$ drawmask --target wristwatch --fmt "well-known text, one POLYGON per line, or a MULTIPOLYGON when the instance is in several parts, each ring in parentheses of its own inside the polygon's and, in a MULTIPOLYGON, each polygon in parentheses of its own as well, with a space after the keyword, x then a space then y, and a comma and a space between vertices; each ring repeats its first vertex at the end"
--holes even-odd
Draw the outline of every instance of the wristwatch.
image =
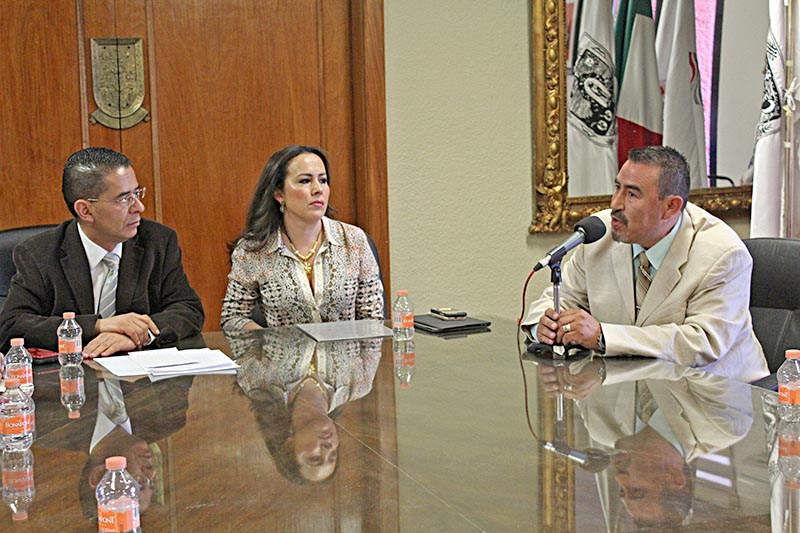
POLYGON ((597 343, 599 347, 598 351, 601 353, 605 353, 606 347, 604 336, 603 332, 601 327, 599 334, 597 338, 597 343))

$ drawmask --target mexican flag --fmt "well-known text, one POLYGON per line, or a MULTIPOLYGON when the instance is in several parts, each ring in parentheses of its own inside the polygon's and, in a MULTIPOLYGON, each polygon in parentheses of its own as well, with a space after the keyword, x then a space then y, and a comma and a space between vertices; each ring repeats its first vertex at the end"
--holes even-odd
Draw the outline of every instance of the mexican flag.
POLYGON ((691 189, 708 188, 705 143, 704 112, 701 94, 700 75, 696 49, 694 0, 663 0, 655 44, 660 84, 664 97, 663 122, 663 143, 680 151, 686 158, 690 168, 691 189))
POLYGON ((619 91, 617 110, 618 136, 618 164, 620 168, 627 159, 628 151, 632 148, 650 145, 661 145, 663 141, 663 105, 655 49, 655 28, 650 0, 620 0, 615 28, 616 74, 619 91))

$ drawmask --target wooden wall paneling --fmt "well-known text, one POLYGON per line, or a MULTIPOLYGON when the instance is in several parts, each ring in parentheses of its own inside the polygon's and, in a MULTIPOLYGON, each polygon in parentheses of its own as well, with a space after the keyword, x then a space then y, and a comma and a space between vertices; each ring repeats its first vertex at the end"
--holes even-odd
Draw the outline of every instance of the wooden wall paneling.
POLYGON ((225 244, 242 230, 251 196, 265 161, 272 152, 289 143, 320 143, 318 59, 315 0, 305 0, 292 2, 239 0, 221 3, 197 2, 153 2, 157 79, 159 155, 162 185, 164 222, 178 231, 190 280, 201 295, 206 313, 206 330, 218 329, 221 300, 226 289, 229 263, 225 244))
POLYGON ((351 60, 350 15, 349 2, 342 0, 318 0, 319 20, 318 28, 320 55, 319 75, 321 80, 320 90, 321 145, 328 155, 331 166, 331 204, 337 211, 336 218, 357 225, 354 155, 355 153, 353 129, 353 101, 351 60))
POLYGON ((383 0, 353 0, 351 7, 353 45, 352 49, 355 141, 357 223, 372 235, 378 248, 382 266, 387 298, 391 298, 390 275, 388 198, 386 139, 385 72, 384 47, 383 0))
POLYGON ((77 45, 77 20, 74 0, 53 0, 48 2, 6 1, 0 3, 0 18, 3 22, 3 30, 0 35, 0 122, 3 126, 0 130, 0 229, 36 224, 59 222, 69 216, 60 191, 60 179, 64 161, 62 155, 81 147, 81 129, 78 121, 80 106, 77 45))
MULTIPOLYGON (((83 41, 87 75, 87 95, 90 114, 98 108, 93 92, 93 84, 94 76, 91 53, 91 38, 123 38, 134 37, 142 39, 143 49, 145 99, 142 106, 150 112, 150 95, 152 91, 149 81, 147 22, 144 0, 130 0, 126 2, 115 2, 107 0, 82 0, 84 17, 84 30, 83 41)), ((147 187, 148 194, 145 200, 145 217, 159 220, 155 208, 155 202, 159 195, 153 179, 153 165, 151 127, 151 122, 141 122, 132 127, 121 130, 109 127, 99 123, 89 124, 89 146, 100 146, 115 149, 125 154, 131 161, 140 186, 147 187)), ((80 119, 88 120, 88 116, 80 119)))

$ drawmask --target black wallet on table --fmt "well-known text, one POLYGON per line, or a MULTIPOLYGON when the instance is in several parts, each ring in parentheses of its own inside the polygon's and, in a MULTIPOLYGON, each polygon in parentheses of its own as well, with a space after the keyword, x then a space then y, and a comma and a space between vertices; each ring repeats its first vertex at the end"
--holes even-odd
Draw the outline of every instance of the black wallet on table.
POLYGON ((466 333, 486 330, 491 325, 490 321, 468 317, 456 320, 447 320, 438 318, 430 314, 415 316, 414 320, 415 328, 425 332, 441 334, 446 333, 454 333, 461 332, 466 333))

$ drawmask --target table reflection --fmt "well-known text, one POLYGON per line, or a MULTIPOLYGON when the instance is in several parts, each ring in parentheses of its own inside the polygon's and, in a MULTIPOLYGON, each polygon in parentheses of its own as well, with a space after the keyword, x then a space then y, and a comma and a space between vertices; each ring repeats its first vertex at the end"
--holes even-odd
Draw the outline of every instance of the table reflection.
POLYGON ((641 359, 629 360, 588 358, 571 361, 553 362, 539 361, 537 375, 550 396, 558 394, 552 383, 572 383, 570 393, 586 430, 595 458, 589 465, 594 470, 608 531, 626 530, 625 520, 630 519, 637 528, 660 528, 688 525, 692 517, 697 466, 696 459, 730 447, 747 435, 753 423, 754 415, 749 385, 698 370, 676 366, 666 362, 641 359))
POLYGON ((339 454, 339 430, 334 422, 342 413, 348 403, 363 397, 371 390, 381 356, 382 339, 338 341, 318 343, 296 328, 274 328, 228 338, 233 357, 241 366, 236 381, 242 393, 249 398, 251 410, 255 415, 263 439, 278 469, 285 478, 297 484, 319 483, 328 480, 336 470, 339 454))

